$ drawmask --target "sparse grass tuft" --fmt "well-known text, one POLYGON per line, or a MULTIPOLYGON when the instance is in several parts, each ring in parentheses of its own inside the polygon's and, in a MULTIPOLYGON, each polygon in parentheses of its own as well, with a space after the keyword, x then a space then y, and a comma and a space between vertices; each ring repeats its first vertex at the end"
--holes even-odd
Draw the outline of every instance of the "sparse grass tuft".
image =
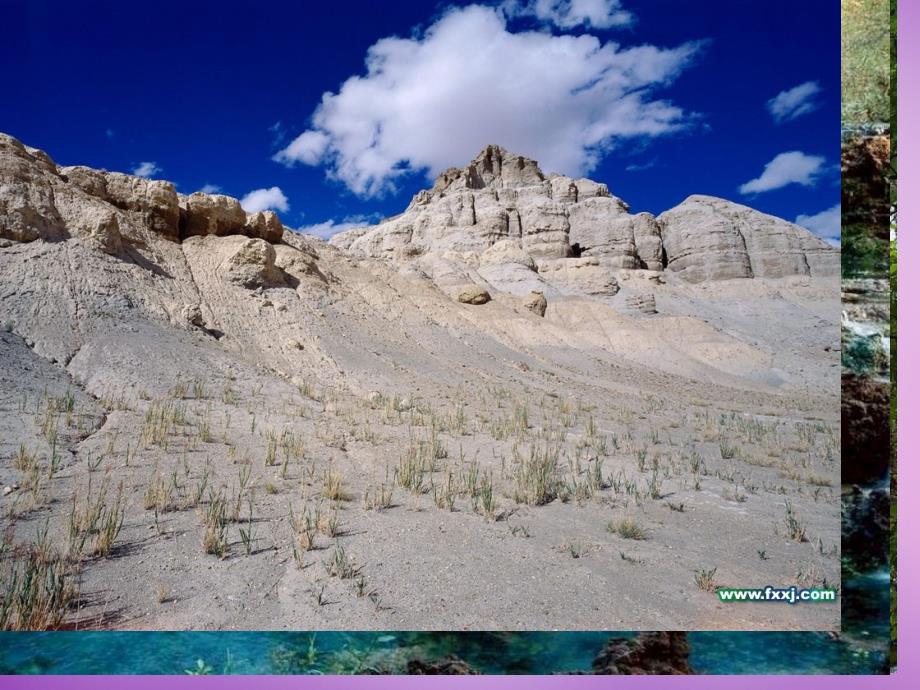
POLYGON ((227 513, 227 500, 223 491, 217 492, 212 491, 205 509, 200 514, 205 530, 203 537, 203 546, 205 553, 217 556, 221 559, 225 557, 229 549, 229 545, 226 536, 226 526, 228 522, 227 513))
POLYGON ((784 524, 786 536, 796 542, 803 542, 807 541, 806 529, 800 520, 797 514, 787 499, 784 504, 785 510, 784 524))
POLYGON ((726 440, 722 439, 719 444, 721 459, 733 459, 737 457, 739 453, 739 449, 735 446, 731 446, 726 440))
POLYGON ((344 487, 344 478, 339 472, 329 468, 323 473, 322 480, 322 496, 330 500, 338 500, 344 501, 351 500, 344 487))
POLYGON ((545 442, 541 445, 531 444, 527 457, 521 456, 515 447, 513 451, 514 460, 513 475, 514 484, 513 495, 514 502, 532 505, 542 505, 550 502, 558 496, 561 483, 558 467, 561 450, 559 445, 545 442))
POLYGON ((609 522, 606 529, 610 532, 614 533, 625 539, 641 540, 647 539, 647 532, 635 519, 628 517, 609 522))
MULTIPOLYGON (((66 559, 51 548, 46 524, 39 532, 36 543, 25 549, 14 548, 0 560, 0 570, 3 586, 0 590, 0 630, 20 631, 56 629, 60 627, 67 614, 77 601, 78 591, 75 582, 75 574, 66 559)), ((4 542, 4 551, 8 544, 4 542)))
POLYGON ((340 544, 336 543, 331 559, 327 561, 325 565, 327 572, 330 576, 339 578, 344 580, 357 578, 360 574, 361 570, 361 566, 355 566, 340 544))
POLYGON ((385 483, 372 487, 367 487, 364 492, 363 499, 363 506, 365 510, 384 510, 393 506, 393 484, 385 483))
POLYGON ((715 581, 715 576, 717 569, 716 567, 709 569, 702 569, 694 571, 694 581, 697 587, 703 591, 708 592, 713 592, 717 589, 717 585, 715 581))

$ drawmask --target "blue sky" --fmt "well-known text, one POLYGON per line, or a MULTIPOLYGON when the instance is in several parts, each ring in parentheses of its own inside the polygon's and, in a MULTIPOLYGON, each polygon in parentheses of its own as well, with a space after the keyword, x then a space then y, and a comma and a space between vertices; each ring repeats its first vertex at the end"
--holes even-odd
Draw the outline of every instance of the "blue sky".
POLYGON ((252 207, 275 206, 288 226, 327 233, 341 225, 399 213, 442 167, 466 163, 487 143, 498 143, 540 160, 543 170, 585 175, 603 182, 636 211, 662 212, 694 193, 718 195, 806 225, 827 236, 839 236, 839 2, 763 2, 659 0, 505 0, 499 3, 350 2, 346 3, 77 3, 6 0, 1 8, 8 31, 0 45, 6 96, 0 106, 0 130, 47 151, 60 164, 81 164, 171 179, 183 193, 208 188, 242 198, 252 207))

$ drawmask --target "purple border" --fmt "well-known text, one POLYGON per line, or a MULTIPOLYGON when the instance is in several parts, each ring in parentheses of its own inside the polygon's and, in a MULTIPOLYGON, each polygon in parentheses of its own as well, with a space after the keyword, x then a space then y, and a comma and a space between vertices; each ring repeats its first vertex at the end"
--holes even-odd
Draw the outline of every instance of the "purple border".
MULTIPOLYGON (((784 689, 897 688, 916 687, 920 671, 918 621, 920 614, 920 586, 915 569, 920 559, 920 540, 901 538, 898 542, 899 587, 898 604, 899 668, 893 676, 745 676, 743 681, 731 676, 662 677, 638 676, 614 679, 600 676, 480 677, 428 677, 234 676, 62 676, 2 677, 4 690, 37 690, 64 688, 80 690, 153 689, 167 686, 179 688, 284 689, 308 687, 325 689, 400 688, 481 688, 496 687, 535 690, 563 688, 608 688, 614 683, 647 688, 657 687, 730 688, 774 688, 781 685, 784 689)), ((898 102, 899 143, 898 156, 900 186, 899 205, 899 256, 903 265, 920 262, 920 197, 903 191, 912 189, 920 174, 920 93, 909 91, 915 69, 920 70, 920 2, 904 2, 899 5, 898 28, 899 35, 898 56, 899 85, 898 102)), ((903 492, 914 493, 920 474, 913 457, 920 451, 920 426, 898 424, 899 533, 904 536, 920 534, 920 505, 906 499, 903 492)), ((909 319, 907 309, 901 311, 898 365, 899 379, 898 403, 906 418, 920 408, 920 360, 911 349, 920 339, 920 324, 909 319)), ((920 272, 900 271, 898 288, 905 304, 920 305, 920 272)))

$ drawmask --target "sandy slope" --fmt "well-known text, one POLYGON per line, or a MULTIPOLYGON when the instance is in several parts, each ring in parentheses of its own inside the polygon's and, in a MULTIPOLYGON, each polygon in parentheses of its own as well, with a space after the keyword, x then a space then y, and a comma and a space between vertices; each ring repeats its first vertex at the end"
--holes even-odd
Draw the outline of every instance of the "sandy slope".
POLYGON ((650 290, 642 273, 620 275, 615 295, 552 294, 544 318, 527 309, 519 297, 498 290, 486 305, 461 304, 425 276, 375 258, 362 258, 290 231, 273 243, 231 231, 177 239, 149 231, 150 210, 120 210, 72 188, 42 163, 60 204, 66 190, 76 208, 114 214, 118 228, 0 242, 0 475, 6 575, 33 549, 58 557, 80 593, 62 620, 66 626, 136 629, 832 629, 838 625, 838 605, 720 605, 701 574, 716 569, 710 584, 743 586, 839 584, 839 283, 823 277, 752 278, 692 283, 664 272, 654 286, 657 314, 631 310, 628 299, 650 290), (96 552, 100 530, 81 521, 95 505, 124 518, 110 551, 96 552))
POLYGON ((25 540, 47 519, 63 548, 71 496, 85 497, 91 458, 95 492, 125 484, 126 522, 111 558, 86 558, 80 575, 83 606, 71 618, 121 628, 688 628, 816 629, 836 626, 837 606, 724 606, 694 585, 694 571, 715 567, 721 584, 758 585, 822 579, 837 583, 838 505, 837 400, 832 387, 837 356, 829 327, 837 310, 832 285, 783 286, 783 295, 675 294, 672 315, 633 318, 604 303, 573 299, 554 302, 543 320, 502 298, 478 307, 454 303, 428 284, 405 279, 373 261, 359 264, 326 247, 319 250, 327 282, 250 291, 223 281, 218 268, 225 253, 243 238, 199 238, 162 262, 168 278, 86 248, 75 241, 24 245, 1 250, 4 319, 14 332, 3 335, 3 482, 21 487, 2 500, 7 520, 25 540), (457 496, 454 512, 437 508, 428 486, 420 496, 397 486, 389 510, 363 510, 364 488, 388 483, 413 434, 419 439, 460 409, 466 423, 436 433, 448 450, 427 483, 456 482, 473 461, 492 473, 498 505, 494 522, 473 512, 469 496, 457 496), (537 445, 545 428, 563 434, 559 465, 566 482, 586 480, 590 452, 577 447, 592 422, 607 443, 602 475, 618 485, 543 506, 518 505, 513 498, 513 452, 537 445), (245 463, 252 467, 239 522, 227 525, 228 553, 222 560, 202 550, 201 506, 155 514, 142 506, 146 488, 175 474, 186 495, 207 471, 209 488, 235 497, 245 463), (76 394, 75 421, 60 420, 63 462, 36 501, 9 462, 21 443, 46 464, 49 444, 40 431, 48 395, 76 394), (329 468, 342 475, 350 500, 340 502, 338 539, 319 535, 300 569, 292 555, 289 509, 332 510, 333 501, 322 498, 322 474, 329 468), (187 422, 170 429, 166 450, 141 442, 145 410, 168 399, 177 381, 190 383, 181 401, 187 422), (380 604, 356 595, 355 582, 330 576, 324 567, 337 543, 355 560, 380 604), (292 452, 284 480, 279 466, 265 467, 268 434, 286 431, 304 443, 292 452), (198 298, 211 328, 222 338, 168 321, 173 305, 198 298), (530 428, 498 441, 489 428, 526 405, 530 428), (604 529, 608 522, 626 516, 641 522, 649 538, 629 541, 604 529), (809 541, 793 542, 783 532, 786 499, 806 526, 809 541), (749 442, 745 426, 751 415, 776 428, 749 442), (254 553, 246 556, 238 527, 247 528, 251 495, 254 553), (644 497, 657 456, 662 498, 644 497), (375 410, 366 395, 376 390, 398 401, 375 410), (722 460, 718 439, 741 450, 738 458, 722 460), (706 466, 697 476, 689 467, 695 452, 706 466), (205 389, 193 400, 194 380, 205 389), (649 458, 640 472, 638 453, 649 458))

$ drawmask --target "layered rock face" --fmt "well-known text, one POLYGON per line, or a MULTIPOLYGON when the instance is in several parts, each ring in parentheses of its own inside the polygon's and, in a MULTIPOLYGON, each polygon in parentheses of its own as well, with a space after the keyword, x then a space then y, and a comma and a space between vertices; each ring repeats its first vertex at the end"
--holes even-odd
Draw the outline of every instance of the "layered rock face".
POLYGON ((106 253, 118 254, 131 244, 144 244, 152 234, 177 242, 192 236, 211 235, 240 235, 274 244, 281 241, 284 226, 273 212, 246 213, 235 198, 197 192, 188 196, 177 193, 172 183, 78 166, 58 167, 44 152, 25 146, 13 137, 0 133, 0 239, 22 242, 44 239, 53 241, 71 238, 83 238, 106 253))
POLYGON ((778 278, 795 275, 835 275, 839 273, 839 252, 805 229, 773 216, 766 215, 742 205, 713 197, 693 195, 676 207, 657 217, 669 272, 680 273, 683 278, 691 282, 737 278, 778 278))
POLYGON ((801 227, 721 199, 695 195, 657 218, 647 213, 632 214, 627 203, 611 194, 605 184, 542 172, 535 161, 490 144, 466 168, 452 168, 438 176, 431 189, 418 192, 405 212, 376 226, 351 230, 334 237, 331 243, 356 255, 387 259, 426 276, 450 294, 460 285, 479 284, 484 288, 524 297, 534 290, 550 296, 573 294, 613 297, 619 291, 619 271, 661 271, 692 283, 723 279, 837 275, 839 252, 801 227))

